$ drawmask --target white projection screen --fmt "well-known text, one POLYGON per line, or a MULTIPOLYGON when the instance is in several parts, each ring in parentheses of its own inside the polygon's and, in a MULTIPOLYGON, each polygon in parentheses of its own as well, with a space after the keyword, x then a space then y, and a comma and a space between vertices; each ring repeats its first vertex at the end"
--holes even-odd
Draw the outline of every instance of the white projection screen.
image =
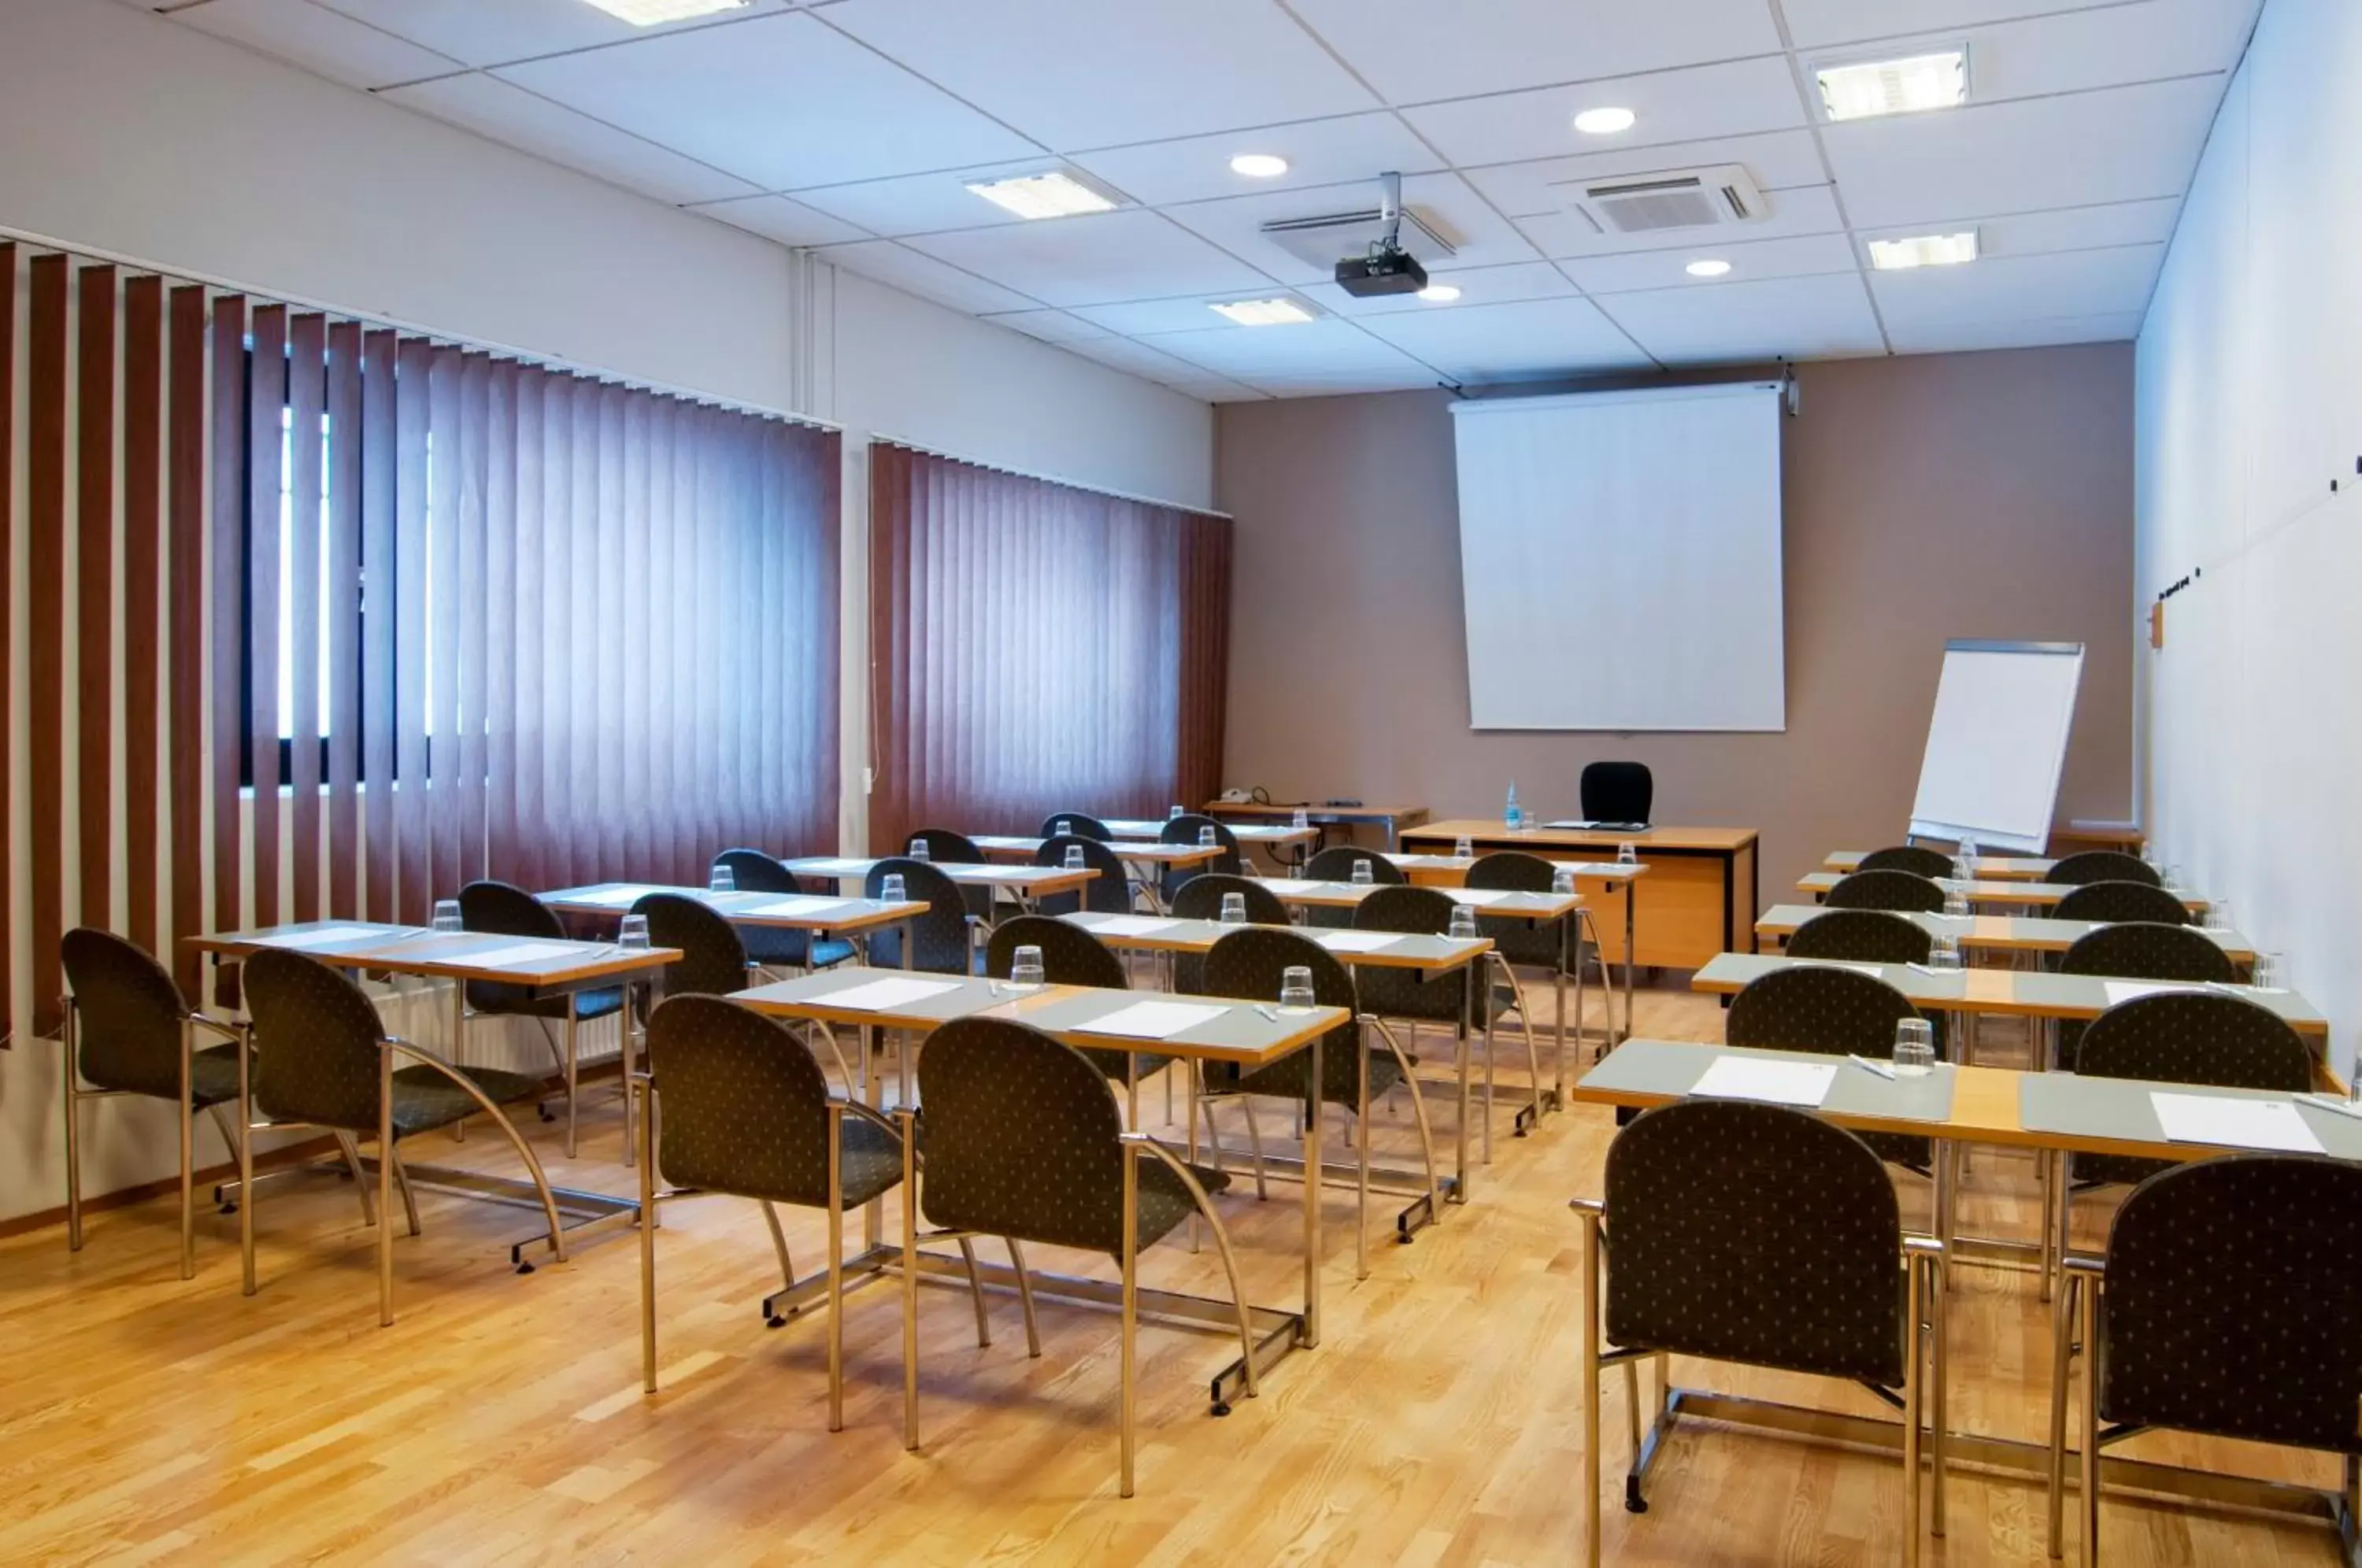
POLYGON ((1453 404, 1472 725, 1479 730, 1777 731, 1785 728, 1780 383, 1751 383, 1462 402, 1453 404))

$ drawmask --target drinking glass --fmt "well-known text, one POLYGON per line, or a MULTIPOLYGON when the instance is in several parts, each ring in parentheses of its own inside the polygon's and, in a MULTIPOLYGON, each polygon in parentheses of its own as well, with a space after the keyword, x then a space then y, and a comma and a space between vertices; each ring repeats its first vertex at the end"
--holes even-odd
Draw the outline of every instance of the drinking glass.
POLYGON ((1633 866, 1639 863, 1637 845, 1629 842, 1619 843, 1617 856, 1617 863, 1621 866, 1633 866))
POLYGON ((1064 853, 1064 866, 1065 869, 1078 870, 1087 868, 1086 852, 1080 845, 1068 845, 1064 853))
POLYGON ((2254 989, 2277 992, 2290 988, 2289 964, 2286 955, 2280 953, 2258 953, 2254 960, 2251 981, 2254 989))
POLYGON ((914 837, 908 844, 907 854, 909 858, 921 861, 931 861, 931 852, 928 841, 921 837, 914 837))
POLYGON ((2187 886, 2185 867, 2176 863, 2166 867, 2163 872, 2163 885, 2168 891, 2181 892, 2187 886))
POLYGON ((1299 807, 1293 812, 1292 824, 1294 830, 1299 832, 1308 830, 1311 825, 1308 811, 1299 807))
POLYGON ((1924 1019, 1904 1019, 1897 1022, 1893 1053, 1893 1066, 1898 1077, 1923 1077, 1931 1072, 1936 1061, 1932 1022, 1924 1019))
POLYGON ((632 913, 622 917, 617 945, 620 949, 629 951, 645 951, 651 946, 647 918, 645 914, 632 913))
POLYGON ((1220 924, 1242 924, 1248 922, 1244 894, 1232 892, 1222 895, 1219 917, 1220 924))
POLYGON ((1964 968, 1961 955, 1957 940, 1948 937, 1935 939, 1931 948, 1928 968, 1940 972, 1957 972, 1964 968))
POLYGON ((734 871, 730 867, 718 865, 711 868, 708 890, 712 893, 734 893, 736 889, 734 871))
POLYGON ((880 901, 890 903, 900 903, 907 900, 906 883, 904 876, 898 873, 886 875, 882 879, 879 895, 880 901))
POLYGON ((1971 837, 1963 836, 1958 843, 1956 857, 1970 862, 1972 867, 1979 857, 1979 846, 1977 842, 1971 837))
POLYGON ((1073 824, 1069 819, 1057 819, 1054 824, 1054 834, 1057 836, 1070 836, 1073 832, 1073 824))
POLYGON ((1374 879, 1371 862, 1366 858, 1357 858, 1353 864, 1351 875, 1351 883, 1355 886, 1371 886, 1374 879))
POLYGON ((1044 971, 1042 949, 1037 945, 1019 945, 1013 953, 1010 982, 1012 989, 1029 991, 1041 989, 1044 984, 1044 971))
POLYGON ((1279 998, 1281 1011, 1299 1014, 1311 1009, 1316 1003, 1310 967, 1301 966, 1291 966, 1284 968, 1279 998))
POLYGON ((2228 900, 2218 899, 2211 901, 2203 918, 2203 929, 2213 932, 2228 932, 2234 929, 2231 918, 2231 905, 2228 900))
POLYGON ((1478 934, 1476 910, 1472 906, 1455 904, 1451 914, 1447 933, 1453 940, 1469 940, 1476 938, 1478 934))
POLYGON ((459 902, 455 899, 437 900, 433 906, 432 929, 439 933, 458 933, 464 929, 459 902))
POLYGON ((1967 918, 1970 916, 1971 911, 1970 900, 1965 891, 1956 887, 1947 891, 1944 912, 1947 916, 1956 918, 1967 918))
POLYGON ((1218 830, 1211 823, 1200 827, 1198 837, 1198 844, 1200 848, 1214 848, 1219 846, 1220 841, 1218 830))
POLYGON ((1965 884, 1976 880, 1976 867, 1973 857, 1964 854, 1955 857, 1951 869, 1952 878, 1959 883, 1965 884))
POLYGON ((1558 867, 1553 873, 1551 887, 1552 894, 1562 895, 1571 894, 1576 891, 1575 874, 1571 867, 1558 867))
POLYGON ((1452 855, 1455 859, 1465 860, 1473 859, 1473 839, 1467 836, 1461 836, 1455 840, 1452 855))
POLYGON ((1167 821, 1177 820, 1186 814, 1183 805, 1175 804, 1170 807, 1167 821))

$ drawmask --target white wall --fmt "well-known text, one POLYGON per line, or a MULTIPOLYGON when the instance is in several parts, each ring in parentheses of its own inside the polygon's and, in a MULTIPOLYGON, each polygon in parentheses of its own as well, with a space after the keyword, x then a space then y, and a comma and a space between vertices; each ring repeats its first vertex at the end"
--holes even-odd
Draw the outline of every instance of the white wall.
POLYGON ((2362 7, 2351 0, 2270 0, 2215 127, 2138 344, 2136 584, 2144 601, 2187 576, 2191 583, 2166 604, 2164 648, 2140 652, 2150 823, 2168 858, 2183 863, 2202 888, 2231 898, 2236 924, 2292 958, 2296 986, 2332 1015, 2334 1061, 2350 1065, 2362 1024, 2362 968, 2351 957, 2362 914, 2362 823, 2354 788, 2362 769, 2362 624, 2351 597, 2362 580, 2362 293, 2355 283, 2362 240, 2362 7))
MULTIPOLYGON (((769 243, 502 147, 110 0, 0 0, 0 228, 665 387, 846 423, 846 839, 865 833, 860 767, 866 749, 866 436, 872 429, 999 463, 1189 504, 1206 505, 1211 491, 1211 410, 1166 390, 798 257, 769 243)), ((26 888, 6 890, 17 902, 16 1049, 0 1051, 0 1220, 62 1203, 56 1049, 28 1036, 26 888)), ((114 1101, 91 1114, 86 1190, 94 1194, 165 1176, 171 1162, 168 1108, 114 1101)), ((17 587, 13 732, 18 865, 25 865, 24 462, 17 461, 16 495, 0 497, 17 587)), ((199 1160, 224 1156, 210 1129, 200 1127, 199 1160)), ((431 1018, 397 1023, 431 1040, 441 1032, 431 1018)))

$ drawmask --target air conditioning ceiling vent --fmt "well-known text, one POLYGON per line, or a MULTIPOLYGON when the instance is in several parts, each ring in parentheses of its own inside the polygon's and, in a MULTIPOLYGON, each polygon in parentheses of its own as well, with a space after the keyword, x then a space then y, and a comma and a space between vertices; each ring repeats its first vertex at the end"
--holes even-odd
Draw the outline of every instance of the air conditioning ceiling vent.
POLYGON ((1558 183, 1556 187, 1572 208, 1585 217, 1601 235, 1613 235, 1741 225, 1762 221, 1769 216, 1769 204, 1749 175, 1738 164, 1672 171, 1558 183))

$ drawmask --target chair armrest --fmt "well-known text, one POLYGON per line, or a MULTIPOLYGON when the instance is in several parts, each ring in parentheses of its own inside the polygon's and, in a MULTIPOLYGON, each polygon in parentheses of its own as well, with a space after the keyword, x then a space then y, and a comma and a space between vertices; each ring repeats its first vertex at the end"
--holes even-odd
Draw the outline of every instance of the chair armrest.
POLYGON ((1944 1242, 1937 1238, 1918 1236, 1907 1236, 1904 1239, 1903 1251, 1906 1256, 1932 1257, 1939 1260, 1948 1256, 1948 1250, 1944 1242))
POLYGON ((1210 1198, 1184 1158, 1170 1147, 1145 1132, 1125 1132, 1120 1134, 1120 1142, 1129 1149, 1144 1149, 1168 1166, 1184 1184, 1198 1207, 1210 1218, 1216 1217, 1210 1198))
POLYGON ((403 1037, 388 1035, 380 1037, 378 1043, 381 1049, 399 1056, 407 1056, 455 1078, 462 1077, 454 1065, 432 1050, 411 1042, 403 1037))
POLYGON ((211 1031, 232 1042, 246 1041, 248 1025, 237 1021, 218 1020, 202 1011, 192 1011, 186 1017, 191 1025, 211 1031))
POLYGON ((902 1135, 902 1129, 894 1119, 859 1100, 832 1097, 828 1104, 843 1112, 873 1123, 900 1139, 902 1135))
POLYGON ((1569 1200, 1569 1208, 1575 1212, 1602 1218, 1606 1217, 1604 1198, 1583 1198, 1579 1197, 1569 1200))
POLYGON ((2064 1253, 2060 1260, 2062 1268, 2068 1271, 2097 1276, 2104 1275, 2106 1260, 2104 1256, 2086 1253, 2064 1253))

